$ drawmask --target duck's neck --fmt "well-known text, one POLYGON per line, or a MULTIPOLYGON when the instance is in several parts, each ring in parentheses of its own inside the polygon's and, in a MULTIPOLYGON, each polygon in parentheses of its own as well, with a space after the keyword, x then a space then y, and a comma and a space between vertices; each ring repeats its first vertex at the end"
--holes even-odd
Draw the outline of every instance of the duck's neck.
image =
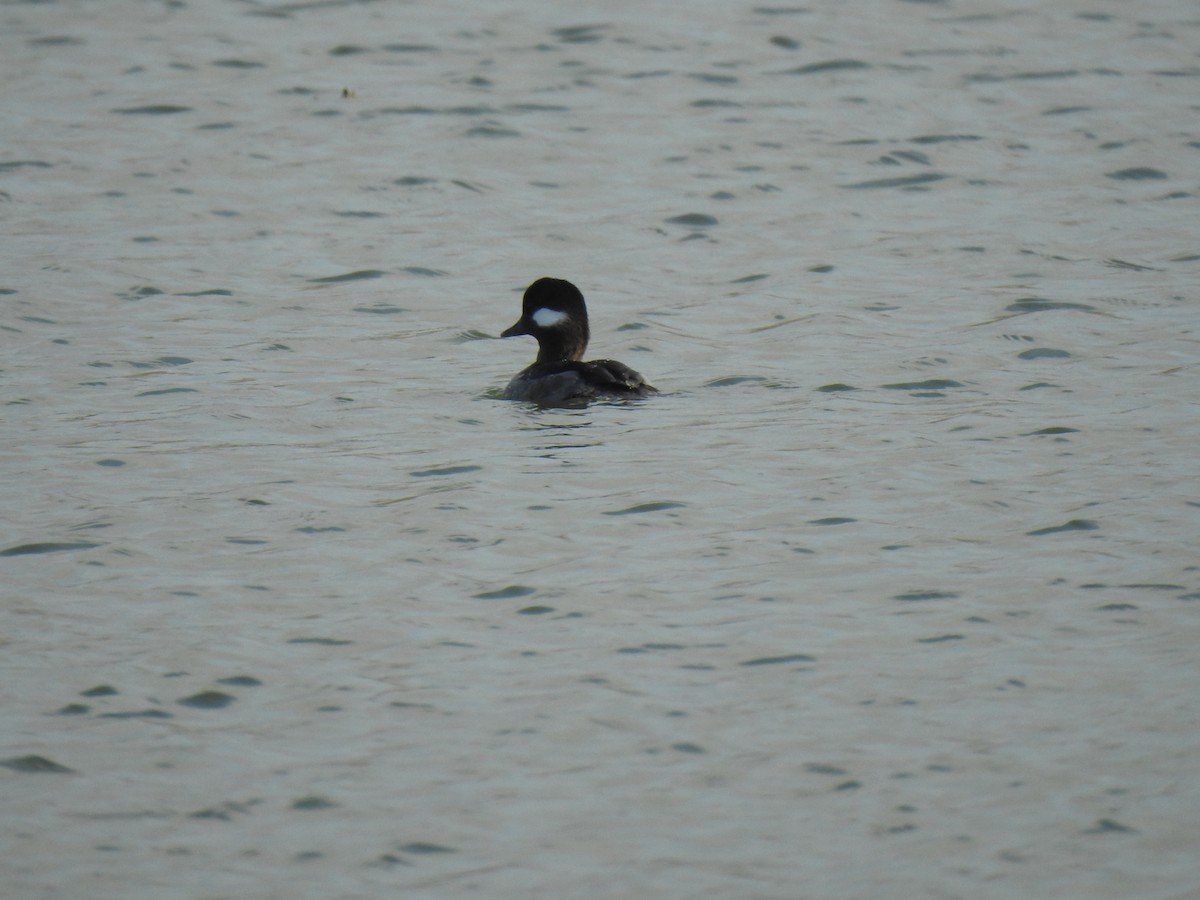
POLYGON ((539 352, 536 360, 536 364, 576 361, 582 360, 588 343, 588 332, 551 331, 542 333, 539 337, 539 352))

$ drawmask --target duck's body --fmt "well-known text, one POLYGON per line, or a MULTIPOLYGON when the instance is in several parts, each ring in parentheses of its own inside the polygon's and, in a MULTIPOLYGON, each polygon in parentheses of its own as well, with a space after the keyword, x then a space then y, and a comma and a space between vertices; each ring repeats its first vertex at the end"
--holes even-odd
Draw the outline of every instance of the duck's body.
POLYGON ((586 307, 582 294, 572 283, 561 279, 541 278, 533 283, 524 293, 521 318, 500 336, 530 335, 537 339, 540 349, 534 363, 514 377, 502 395, 504 399, 532 402, 542 406, 574 405, 596 399, 619 400, 641 398, 657 392, 640 374, 622 363, 612 360, 582 361, 590 335, 586 307))

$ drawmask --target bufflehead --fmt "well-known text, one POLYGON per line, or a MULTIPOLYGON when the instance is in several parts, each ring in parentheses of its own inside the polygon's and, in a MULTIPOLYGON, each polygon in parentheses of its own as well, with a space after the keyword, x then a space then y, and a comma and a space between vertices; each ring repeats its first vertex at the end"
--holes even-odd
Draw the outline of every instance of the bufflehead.
POLYGON ((576 405, 594 399, 614 400, 640 398, 657 392, 640 374, 622 363, 612 360, 581 361, 589 339, 588 319, 584 298, 576 286, 566 280, 544 277, 534 282, 524 293, 521 318, 500 336, 530 335, 538 339, 539 351, 534 363, 514 377, 502 395, 504 399, 533 402, 543 406, 576 405))

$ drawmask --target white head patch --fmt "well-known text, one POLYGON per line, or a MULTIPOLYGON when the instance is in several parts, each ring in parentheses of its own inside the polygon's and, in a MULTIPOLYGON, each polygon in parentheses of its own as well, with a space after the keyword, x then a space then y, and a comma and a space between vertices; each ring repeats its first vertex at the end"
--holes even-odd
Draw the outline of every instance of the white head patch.
POLYGON ((545 328, 549 328, 561 324, 570 318, 568 314, 559 310, 555 310, 544 307, 538 309, 531 315, 531 319, 540 327, 545 328))

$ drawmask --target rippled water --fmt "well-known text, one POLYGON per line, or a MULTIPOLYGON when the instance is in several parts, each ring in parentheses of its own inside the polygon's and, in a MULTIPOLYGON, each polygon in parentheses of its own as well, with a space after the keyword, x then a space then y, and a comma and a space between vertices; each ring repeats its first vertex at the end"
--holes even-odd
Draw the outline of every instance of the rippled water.
POLYGON ((1183 897, 1196 887, 1197 650, 1200 628, 1197 339, 1200 23, 1194 4, 959 2, 603 4, 197 3, 0 4, 0 69, 6 86, 0 152, 3 474, 5 881, 15 897, 180 897, 1183 897), (645 403, 541 412, 494 398, 535 351, 529 339, 492 340, 517 315, 521 289, 541 274, 575 280, 593 309, 593 354, 627 361, 664 392, 645 403))

